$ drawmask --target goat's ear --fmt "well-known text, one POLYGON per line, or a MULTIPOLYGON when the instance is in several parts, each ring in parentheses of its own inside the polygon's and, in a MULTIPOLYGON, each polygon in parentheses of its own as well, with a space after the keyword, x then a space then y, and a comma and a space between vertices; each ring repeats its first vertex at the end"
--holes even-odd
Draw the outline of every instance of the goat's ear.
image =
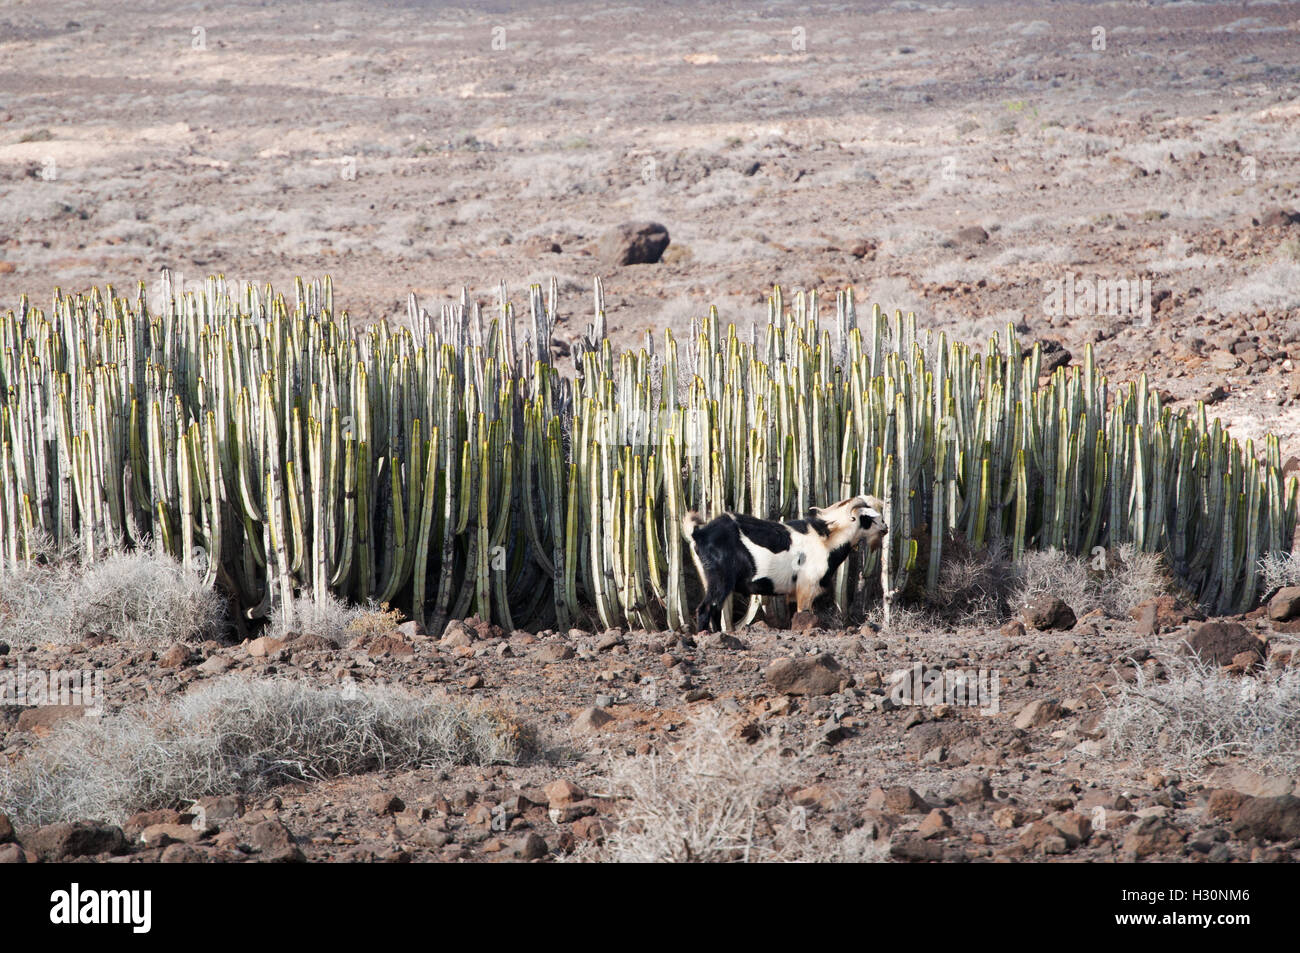
POLYGON ((821 510, 816 507, 810 507, 806 513, 806 518, 811 520, 819 518, 821 514, 821 510))

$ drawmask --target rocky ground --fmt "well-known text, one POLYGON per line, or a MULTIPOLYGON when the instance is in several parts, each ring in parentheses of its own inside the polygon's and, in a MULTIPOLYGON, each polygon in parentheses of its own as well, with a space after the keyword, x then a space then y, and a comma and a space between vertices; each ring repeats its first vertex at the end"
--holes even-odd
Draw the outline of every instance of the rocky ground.
MULTIPOLYGON (((1163 763, 1159 751, 1131 761, 1112 753, 1102 715, 1122 683, 1166 677, 1161 659, 1185 644, 1245 680, 1288 665, 1300 639, 1300 589, 1236 620, 1203 621, 1169 596, 1136 607, 1132 621, 1034 606, 1001 628, 916 631, 887 637, 866 624, 859 630, 776 631, 758 623, 731 636, 612 631, 509 632, 473 620, 452 624, 439 640, 409 624, 391 635, 370 634, 338 649, 313 635, 286 642, 266 637, 232 646, 209 642, 155 653, 102 637, 72 647, 11 648, 0 659, 6 669, 102 668, 108 685, 108 713, 175 696, 209 680, 241 676, 302 678, 325 687, 351 683, 361 693, 379 683, 488 701, 510 713, 539 739, 537 750, 518 764, 376 773, 281 788, 253 804, 236 797, 205 798, 183 815, 177 809, 135 815, 120 827, 91 820, 17 831, 17 842, 0 846, 0 860, 31 861, 85 858, 112 862, 237 862, 267 860, 426 862, 555 860, 597 849, 625 806, 608 795, 609 758, 667 753, 706 706, 733 716, 736 745, 776 738, 784 755, 800 759, 800 781, 783 794, 806 810, 810 828, 867 832, 886 857, 901 861, 1300 861, 1300 778, 1247 771, 1230 760, 1184 774, 1152 766, 1163 763), (947 703, 918 690, 915 671, 990 669, 998 686, 996 705, 947 703)), ((3 754, 13 762, 42 744, 60 722, 83 716, 83 709, 53 706, 0 708, 3 754)), ((16 835, 3 817, 0 843, 16 835)))

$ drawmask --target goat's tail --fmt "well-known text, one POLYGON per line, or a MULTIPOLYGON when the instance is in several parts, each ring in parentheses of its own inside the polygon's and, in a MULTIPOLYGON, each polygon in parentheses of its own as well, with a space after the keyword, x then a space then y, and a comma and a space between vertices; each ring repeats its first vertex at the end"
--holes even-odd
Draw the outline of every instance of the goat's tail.
POLYGON ((688 511, 682 519, 681 524, 683 535, 688 541, 692 541, 693 535, 696 529, 705 522, 697 511, 688 511))

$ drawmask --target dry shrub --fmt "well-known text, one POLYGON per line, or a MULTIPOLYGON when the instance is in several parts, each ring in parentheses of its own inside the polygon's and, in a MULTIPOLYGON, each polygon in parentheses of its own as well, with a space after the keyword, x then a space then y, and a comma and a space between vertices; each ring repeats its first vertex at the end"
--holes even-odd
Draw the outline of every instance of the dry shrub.
POLYGON ((448 698, 416 698, 389 686, 357 692, 318 688, 290 680, 255 681, 232 677, 215 681, 170 702, 140 711, 69 722, 13 766, 0 772, 0 810, 26 825, 94 817, 119 822, 136 811, 175 807, 201 796, 240 793, 254 797, 281 783, 314 780, 381 770, 406 770, 427 765, 513 763, 533 746, 528 733, 516 722, 497 710, 448 698))
POLYGON ((1229 759, 1262 773, 1293 775, 1300 771, 1300 669, 1294 666, 1263 672, 1256 677, 1229 675, 1190 656, 1174 655, 1160 657, 1168 675, 1166 681, 1150 681, 1141 674, 1133 684, 1119 682, 1119 694, 1109 702, 1102 721, 1113 753, 1141 764, 1173 769, 1193 776, 1229 759))
POLYGON ((1111 617, 1124 618, 1136 604, 1161 595, 1171 587, 1160 556, 1142 552, 1130 544, 1124 544, 1090 558, 1081 557, 1057 550, 1028 551, 1016 567, 1015 604, 1024 605, 1043 595, 1053 595, 1063 599, 1079 616, 1098 608, 1111 617))
POLYGON ((886 854, 865 829, 838 836, 815 816, 792 805, 786 793, 804 780, 805 768, 800 758, 780 756, 778 741, 768 737, 750 745, 737 738, 737 723, 710 708, 696 719, 679 743, 665 753, 611 759, 607 780, 610 795, 619 800, 620 809, 602 847, 590 851, 580 859, 623 862, 778 862, 882 860, 886 854))
POLYGON ((1300 550, 1288 553, 1273 552, 1260 561, 1259 570, 1263 578, 1263 588, 1265 593, 1274 592, 1279 589, 1292 586, 1300 586, 1300 550))
POLYGON ((340 647, 345 646, 358 636, 390 635, 404 620, 401 611, 371 601, 363 605, 350 605, 327 592, 319 596, 296 596, 287 617, 279 609, 274 613, 269 630, 270 635, 279 638, 301 635, 317 635, 340 647))
POLYGON ((93 634, 108 634, 127 641, 154 646, 219 637, 226 629, 225 602, 220 594, 204 586, 201 577, 170 558, 143 551, 110 553, 94 562, 79 566, 64 559, 36 565, 5 576, 0 587, 0 637, 16 645, 38 642, 71 643, 93 634))

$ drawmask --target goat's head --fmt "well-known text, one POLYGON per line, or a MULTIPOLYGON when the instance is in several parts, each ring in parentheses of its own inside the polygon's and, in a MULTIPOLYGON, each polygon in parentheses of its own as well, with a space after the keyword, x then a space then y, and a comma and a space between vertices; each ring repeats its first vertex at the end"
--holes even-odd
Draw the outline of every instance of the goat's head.
POLYGON ((828 538, 834 546, 845 542, 854 547, 865 541, 871 550, 879 549, 888 530, 882 515, 883 503, 878 498, 864 495, 843 500, 823 508, 810 510, 809 515, 824 522, 829 530, 828 538))

